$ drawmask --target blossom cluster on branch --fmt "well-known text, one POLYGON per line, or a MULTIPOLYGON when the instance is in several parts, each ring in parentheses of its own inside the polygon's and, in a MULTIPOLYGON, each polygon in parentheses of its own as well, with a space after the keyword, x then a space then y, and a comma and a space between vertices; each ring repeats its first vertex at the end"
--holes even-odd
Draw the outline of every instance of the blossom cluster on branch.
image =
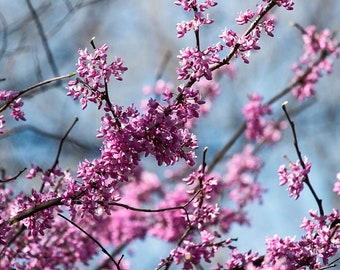
MULTIPOLYGON (((26 175, 28 179, 41 178, 41 187, 28 194, 12 192, 8 182, 15 181, 19 176, 1 179, 0 200, 0 268, 8 269, 80 269, 102 250, 106 255, 100 269, 128 269, 128 263, 120 253, 136 240, 152 236, 172 244, 173 248, 159 262, 157 269, 169 269, 173 264, 181 265, 182 269, 194 269, 207 262, 215 269, 319 269, 327 266, 340 248, 340 236, 338 229, 340 222, 339 210, 335 209, 326 214, 308 176, 312 165, 307 158, 302 159, 293 123, 285 109, 288 121, 292 128, 298 159, 295 163, 289 162, 289 168, 282 164, 278 171, 278 185, 288 184, 288 195, 297 200, 306 185, 312 193, 318 205, 319 210, 310 210, 309 215, 302 220, 301 227, 304 231, 300 239, 293 237, 268 236, 264 241, 266 249, 263 255, 255 251, 240 252, 237 247, 237 240, 230 233, 232 227, 238 225, 251 225, 252 221, 246 207, 257 202, 262 203, 266 187, 258 178, 264 163, 258 152, 259 148, 267 145, 272 146, 280 140, 282 130, 287 128, 287 122, 273 118, 266 118, 272 113, 271 102, 264 103, 262 95, 253 92, 239 113, 244 116, 244 122, 231 144, 245 133, 244 147, 228 157, 221 170, 214 170, 216 163, 207 163, 207 149, 203 150, 202 162, 196 158, 199 144, 194 131, 200 118, 209 113, 212 105, 222 90, 218 79, 227 73, 231 79, 238 74, 231 62, 240 57, 247 65, 252 52, 260 50, 259 42, 263 33, 273 38, 276 20, 270 12, 276 7, 283 7, 288 11, 293 9, 293 0, 264 0, 256 6, 256 12, 249 9, 239 13, 235 20, 236 24, 249 26, 244 33, 225 28, 219 38, 224 44, 218 42, 203 49, 200 43, 200 29, 215 22, 207 12, 218 5, 217 1, 176 0, 175 4, 194 17, 176 25, 178 39, 193 32, 196 44, 179 50, 178 86, 160 79, 154 87, 148 86, 144 88, 145 95, 152 95, 141 102, 140 109, 133 104, 125 107, 116 103, 110 95, 109 83, 111 79, 122 80, 127 68, 119 56, 112 63, 108 60, 109 46, 105 44, 98 48, 91 42, 93 49, 79 49, 76 78, 68 83, 66 95, 79 101, 83 110, 87 109, 89 102, 95 103, 101 114, 97 137, 101 142, 100 155, 92 160, 86 159, 80 162, 77 168, 61 168, 58 161, 63 141, 72 128, 68 130, 60 145, 60 150, 54 164, 47 171, 34 163, 26 175), (159 166, 168 166, 169 170, 166 179, 162 179, 155 173, 144 169, 142 161, 146 156, 159 166), (216 261, 217 251, 226 253, 223 261, 216 261), (102 245, 116 248, 110 255, 102 245)), ((278 95, 290 93, 301 102, 315 94, 315 84, 323 73, 331 73, 334 56, 338 56, 338 44, 329 30, 317 32, 314 26, 303 28, 304 53, 293 69, 295 73, 290 87, 278 95)), ((21 109, 26 91, 19 92, 0 90, 0 113, 9 108, 15 120, 26 120, 21 109)), ((333 192, 340 195, 340 177, 338 173, 333 192)), ((0 115, 0 134, 4 132, 4 115, 0 115)), ((221 153, 224 157, 229 144, 221 153)))

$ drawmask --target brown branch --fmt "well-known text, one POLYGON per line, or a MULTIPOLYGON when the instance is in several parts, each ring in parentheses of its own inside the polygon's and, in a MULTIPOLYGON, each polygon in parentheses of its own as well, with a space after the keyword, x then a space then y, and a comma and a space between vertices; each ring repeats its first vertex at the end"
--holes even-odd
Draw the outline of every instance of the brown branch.
MULTIPOLYGON (((120 270, 121 269, 119 265, 120 264, 116 262, 109 252, 104 248, 99 241, 95 239, 92 235, 87 232, 82 228, 74 222, 63 215, 59 213, 58 214, 58 215, 70 223, 82 232, 89 238, 93 241, 100 247, 104 254, 106 254, 111 260, 115 265, 117 269, 118 270, 120 270)), ((119 262, 122 260, 120 258, 119 262)), ((123 255, 122 256, 123 258, 123 255)))
MULTIPOLYGON (((293 143, 301 165, 304 170, 306 167, 302 157, 300 149, 298 143, 297 136, 294 123, 291 119, 286 108, 286 106, 288 102, 284 102, 282 105, 282 109, 284 110, 286 116, 291 128, 293 135, 293 143)), ((322 217, 324 214, 324 209, 323 211, 322 201, 317 195, 309 179, 308 175, 307 174, 304 180, 304 181, 310 190, 313 196, 316 201, 319 208, 320 214, 322 217)))
POLYGON ((40 82, 25 89, 20 91, 18 95, 11 100, 6 103, 1 107, 0 108, 0 112, 4 111, 13 101, 14 100, 24 95, 28 92, 36 88, 49 83, 63 79, 72 77, 76 75, 75 71, 74 73, 67 74, 62 76, 56 77, 40 82))
POLYGON ((61 197, 57 197, 57 198, 49 200, 50 201, 43 202, 38 205, 37 205, 22 212, 10 219, 9 222, 12 225, 24 219, 33 215, 34 214, 49 208, 55 206, 62 205, 62 199, 61 197))
MULTIPOLYGON (((63 145, 67 137, 75 125, 76 123, 79 119, 80 118, 76 117, 75 118, 72 124, 66 132, 64 136, 62 138, 59 144, 59 145, 56 157, 54 162, 52 166, 48 171, 49 171, 49 175, 51 174, 59 163, 59 157, 60 157, 63 145)), ((43 190, 45 185, 45 182, 43 182, 40 189, 40 194, 43 190)))
POLYGON ((17 173, 18 174, 14 176, 9 178, 3 179, 0 180, 0 183, 4 183, 12 181, 17 179, 27 168, 25 168, 21 170, 17 173))

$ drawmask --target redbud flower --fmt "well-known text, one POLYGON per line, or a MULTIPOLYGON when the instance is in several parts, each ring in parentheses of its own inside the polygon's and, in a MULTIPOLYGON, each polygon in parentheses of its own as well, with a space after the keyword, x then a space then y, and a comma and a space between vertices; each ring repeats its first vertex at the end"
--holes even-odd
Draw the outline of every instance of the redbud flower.
POLYGON ((337 180, 334 185, 333 190, 339 197, 340 195, 340 171, 336 176, 337 180))
MULTIPOLYGON (((10 102, 9 107, 11 110, 11 115, 14 119, 18 121, 21 120, 26 121, 24 114, 24 113, 21 109, 21 108, 24 104, 21 98, 16 98, 19 94, 20 93, 16 91, 6 90, 1 90, 0 93, 0 101, 9 102, 10 102)), ((0 117, 0 134, 3 133, 2 129, 4 126, 5 122, 4 117, 0 117)))
POLYGON ((308 161, 307 157, 304 157, 304 160, 305 168, 302 168, 301 164, 299 160, 294 163, 289 163, 289 170, 287 169, 285 165, 281 165, 278 171, 280 181, 280 185, 282 186, 288 183, 288 187, 289 195, 290 197, 294 196, 294 199, 298 199, 300 195, 300 194, 304 187, 303 183, 305 180, 311 169, 312 164, 308 161))
POLYGON ((293 78, 293 82, 297 81, 304 74, 306 69, 309 69, 308 74, 304 76, 301 82, 291 90, 294 97, 301 101, 315 95, 315 85, 323 74, 330 74, 332 70, 332 66, 333 60, 329 57, 325 57, 315 64, 315 62, 321 54, 328 55, 333 55, 338 58, 338 51, 336 43, 333 39, 331 32, 327 29, 326 29, 318 33, 313 25, 305 28, 304 32, 302 36, 304 44, 304 53, 300 58, 298 63, 295 63, 292 68, 296 75, 293 78))
POLYGON ((261 104, 263 99, 262 96, 256 93, 249 94, 249 102, 243 107, 242 112, 245 118, 246 122, 246 131, 245 133, 248 140, 262 139, 264 135, 265 125, 266 127, 266 120, 262 117, 271 113, 271 109, 269 105, 265 105, 261 104))
POLYGON ((254 17, 255 13, 252 11, 248 9, 247 8, 246 12, 242 13, 242 12, 239 13, 239 17, 237 19, 236 17, 236 22, 240 25, 242 25, 248 23, 248 21, 249 21, 254 17))
POLYGON ((3 134, 4 130, 3 132, 3 129, 5 126, 6 121, 4 119, 4 115, 0 115, 0 134, 3 134))
POLYGON ((112 75, 117 80, 122 80, 121 75, 127 70, 121 58, 117 57, 113 62, 107 64, 107 53, 108 47, 105 43, 102 47, 95 49, 93 53, 89 53, 87 48, 78 50, 79 55, 77 66, 77 70, 78 76, 82 79, 77 79, 68 83, 68 87, 66 88, 68 91, 67 95, 73 96, 74 101, 81 97, 80 101, 82 105, 82 109, 86 109, 88 101, 97 103, 99 109, 101 107, 103 99, 105 99, 106 93, 105 84, 109 83, 112 75))

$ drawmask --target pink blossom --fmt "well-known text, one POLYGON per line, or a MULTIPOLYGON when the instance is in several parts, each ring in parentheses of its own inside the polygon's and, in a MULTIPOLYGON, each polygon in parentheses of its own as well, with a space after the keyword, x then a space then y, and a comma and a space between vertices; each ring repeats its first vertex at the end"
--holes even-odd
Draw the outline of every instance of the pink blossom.
POLYGON ((336 176, 337 180, 334 185, 333 190, 339 197, 340 195, 340 173, 339 174, 338 172, 336 176))
POLYGON ((291 197, 294 196, 294 199, 298 199, 300 195, 300 194, 304 187, 303 183, 305 180, 311 169, 311 164, 305 156, 304 159, 305 168, 302 168, 301 164, 299 160, 294 163, 290 163, 289 165, 289 169, 288 171, 285 165, 281 165, 278 171, 281 186, 286 184, 288 183, 289 196, 291 197))
POLYGON ((227 162, 227 172, 224 178, 225 186, 228 191, 228 197, 236 203, 240 207, 244 207, 248 203, 257 200, 262 201, 262 195, 265 190, 259 183, 255 181, 254 176, 260 169, 262 166, 262 162, 260 158, 252 153, 252 148, 250 145, 246 145, 243 149, 241 153, 234 154, 227 162))
MULTIPOLYGON (((16 98, 19 94, 19 92, 10 90, 1 90, 0 93, 0 101, 9 102, 10 102, 9 106, 11 110, 11 115, 15 120, 20 121, 18 120, 26 121, 26 117, 25 119, 24 113, 21 109, 22 106, 23 108, 24 102, 23 104, 22 98, 16 98)), ((3 133, 2 129, 3 129, 5 122, 3 115, 2 118, 0 115, 0 134, 3 133)))
POLYGON ((203 258, 207 262, 211 262, 211 258, 213 258, 218 249, 231 242, 230 239, 225 241, 218 244, 213 241, 220 236, 211 233, 204 230, 200 232, 200 236, 201 240, 197 243, 190 237, 183 241, 183 247, 176 247, 173 251, 172 249, 171 255, 173 255, 175 263, 179 264, 183 262, 183 269, 189 270, 194 268, 194 266, 199 264, 203 258))
POLYGON ((77 65, 77 70, 78 76, 82 79, 77 79, 68 83, 67 91, 67 95, 72 96, 75 101, 81 97, 80 101, 82 105, 82 109, 86 109, 88 101, 97 103, 99 109, 101 107, 102 103, 106 96, 105 84, 109 82, 112 75, 117 80, 122 80, 122 75, 127 69, 120 57, 116 57, 115 61, 109 64, 107 62, 107 53, 108 47, 105 43, 102 47, 95 49, 93 53, 88 53, 87 47, 85 50, 79 49, 79 56, 77 65))
POLYGON ((235 56, 236 58, 240 56, 244 63, 248 64, 249 62, 248 58, 249 58, 251 51, 255 50, 259 50, 260 48, 258 45, 261 29, 258 25, 251 33, 245 36, 243 36, 239 37, 236 32, 232 30, 228 30, 227 32, 226 28, 219 37, 224 41, 227 47, 232 47, 238 46, 238 48, 235 52, 235 56))
POLYGON ((222 49, 222 47, 220 44, 216 44, 216 45, 208 47, 207 49, 202 52, 196 48, 192 48, 188 47, 184 49, 180 50, 180 54, 177 59, 180 59, 180 67, 177 71, 178 75, 178 80, 186 80, 190 78, 190 77, 195 78, 198 82, 203 75, 207 80, 212 80, 212 73, 210 69, 209 65, 220 62, 219 53, 222 49))
POLYGON ((210 19, 208 14, 206 15, 205 16, 203 12, 195 12, 195 17, 193 20, 189 21, 182 21, 182 22, 177 24, 176 26, 177 32, 178 33, 177 36, 178 38, 182 38, 186 33, 192 30, 195 31, 199 29, 202 25, 208 24, 212 24, 214 21, 211 19, 210 19))
POLYGON ((254 17, 255 13, 249 9, 248 9, 244 12, 240 12, 238 17, 236 19, 237 24, 242 25, 247 23, 254 17))
POLYGON ((241 253, 235 248, 232 248, 232 253, 231 251, 230 257, 227 261, 225 265, 225 268, 217 268, 220 269, 236 269, 241 268, 250 269, 254 269, 252 268, 251 268, 255 262, 259 259, 259 257, 258 253, 250 251, 249 252, 241 253))
POLYGON ((217 5, 218 3, 212 0, 204 0, 204 2, 199 4, 199 9, 202 11, 204 11, 210 8, 211 7, 213 7, 217 5))
POLYGON ((219 37, 221 38, 224 43, 225 41, 226 46, 230 47, 234 47, 237 43, 239 39, 237 33, 230 29, 228 30, 224 29, 219 37))
POLYGON ((306 69, 309 72, 304 76, 299 84, 292 89, 292 95, 301 101, 315 95, 315 85, 323 74, 330 74, 332 70, 332 64, 333 60, 329 57, 324 57, 315 64, 314 63, 321 54, 327 55, 333 55, 337 58, 339 54, 336 43, 333 38, 331 32, 327 29, 320 32, 317 32, 314 26, 307 26, 302 36, 304 44, 304 53, 300 58, 298 63, 296 63, 291 67, 295 73, 293 80, 294 82, 301 79, 300 78, 304 73, 306 69))
POLYGON ((262 96, 256 93, 249 94, 249 102, 243 107, 242 112, 245 118, 247 127, 245 135, 248 140, 262 139, 264 135, 264 130, 266 125, 266 121, 264 120, 263 116, 267 115, 271 113, 271 109, 269 105, 262 105, 262 96))
POLYGON ((3 130, 5 126, 6 120, 5 122, 4 115, 0 115, 0 134, 3 134, 5 132, 3 130))
POLYGON ((31 168, 26 176, 26 178, 31 179, 35 178, 37 174, 38 173, 43 171, 41 167, 40 169, 40 167, 33 164, 31 164, 31 168))
POLYGON ((298 242, 295 237, 289 237, 281 238, 276 235, 272 238, 267 237, 266 242, 267 248, 265 257, 261 269, 268 269, 277 265, 284 265, 284 269, 305 269, 306 267, 315 269, 327 264, 330 258, 335 255, 340 246, 340 236, 338 230, 333 224, 339 220, 339 215, 338 211, 333 209, 331 214, 319 217, 317 211, 310 211, 311 218, 304 218, 302 221, 301 228, 305 230, 305 233, 298 242))
MULTIPOLYGON (((28 230, 29 234, 36 238, 40 235, 44 235, 45 233, 44 231, 51 228, 54 221, 55 210, 58 211, 57 207, 51 207, 33 214, 22 221, 28 230)), ((50 200, 51 199, 56 198, 56 193, 52 191, 42 192, 44 193, 39 193, 33 189, 31 197, 25 195, 23 196, 18 196, 16 202, 17 206, 16 209, 16 213, 19 214, 24 211, 42 203, 50 200)))
MULTIPOLYGON (((276 0, 274 1, 277 6, 282 6, 286 9, 289 10, 293 10, 294 2, 291 0, 276 0)), ((268 3, 272 1, 270 0, 264 0, 262 1, 268 3)))
MULTIPOLYGON (((178 6, 182 6, 184 10, 188 12, 192 11, 194 7, 197 7, 197 1, 195 0, 177 0, 173 3, 178 6)), ((217 2, 216 2, 212 0, 204 0, 204 2, 199 4, 198 7, 200 11, 204 11, 208 9, 217 5, 217 2)))
POLYGON ((197 5, 197 1, 195 0, 177 0, 173 3, 178 6, 182 6, 184 10, 188 12, 192 11, 193 8, 197 5))
POLYGON ((275 28, 275 23, 274 25, 275 21, 274 18, 270 18, 270 19, 265 20, 263 23, 264 28, 266 33, 267 33, 268 36, 273 37, 274 37, 274 36, 273 32, 275 28))
POLYGON ((267 121, 265 126, 263 130, 262 137, 262 141, 267 144, 272 145, 276 143, 281 140, 282 135, 282 131, 287 128, 288 124, 286 121, 282 121, 276 122, 272 120, 268 120, 270 121, 267 121))
POLYGON ((194 9, 194 19, 189 21, 182 21, 181 23, 177 23, 176 27, 177 31, 177 36, 178 38, 182 38, 186 33, 192 30, 197 31, 201 26, 206 24, 210 24, 214 22, 215 21, 209 18, 209 14, 205 14, 204 12, 211 7, 215 6, 218 4, 212 0, 205 0, 205 2, 198 5, 196 0, 179 0, 174 2, 177 6, 182 6, 185 11, 190 12, 194 9))

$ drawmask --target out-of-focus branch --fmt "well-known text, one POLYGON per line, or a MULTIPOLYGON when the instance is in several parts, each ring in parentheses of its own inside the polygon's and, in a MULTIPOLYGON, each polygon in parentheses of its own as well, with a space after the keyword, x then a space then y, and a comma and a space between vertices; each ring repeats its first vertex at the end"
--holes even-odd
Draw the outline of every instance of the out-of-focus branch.
MULTIPOLYGON (((327 57, 332 54, 328 52, 324 52, 320 54, 319 58, 314 61, 312 66, 308 67, 298 78, 289 85, 282 90, 276 95, 266 102, 267 105, 270 105, 274 103, 286 95, 295 87, 303 83, 308 74, 312 71, 311 70, 327 57)), ((226 144, 216 155, 211 163, 209 167, 209 171, 211 171, 223 157, 231 147, 243 133, 246 129, 246 125, 244 121, 242 124, 232 137, 226 144)), ((336 47, 340 47, 340 43, 338 43, 336 47)))
MULTIPOLYGON (((19 125, 21 126, 14 127, 5 131, 1 136, 0 139, 4 139, 16 133, 20 133, 20 132, 28 130, 33 132, 34 133, 44 137, 52 139, 58 141, 59 141, 63 138, 61 136, 54 133, 50 133, 31 125, 19 125)), ((75 139, 69 137, 65 139, 67 142, 87 151, 94 151, 98 150, 99 147, 93 146, 89 146, 89 144, 84 144, 75 139)))
POLYGON ((0 22, 2 27, 1 27, 2 39, 2 45, 0 49, 0 61, 5 53, 7 47, 7 43, 8 29, 7 22, 5 18, 1 12, 0 13, 0 22))
POLYGON ((34 21, 38 30, 39 35, 42 41, 45 52, 49 63, 51 67, 53 73, 55 77, 59 76, 59 73, 58 68, 56 64, 48 42, 42 25, 40 21, 36 11, 31 3, 31 1, 30 0, 26 0, 27 5, 32 15, 34 21))
POLYGON ((80 1, 73 6, 71 2, 71 1, 64 0, 64 2, 68 10, 68 12, 63 16, 65 17, 61 18, 59 22, 55 25, 53 29, 49 31, 46 35, 46 38, 49 38, 56 34, 72 17, 74 14, 82 8, 84 8, 84 7, 96 4, 99 2, 109 1, 107 0, 100 0, 84 1, 80 1))

